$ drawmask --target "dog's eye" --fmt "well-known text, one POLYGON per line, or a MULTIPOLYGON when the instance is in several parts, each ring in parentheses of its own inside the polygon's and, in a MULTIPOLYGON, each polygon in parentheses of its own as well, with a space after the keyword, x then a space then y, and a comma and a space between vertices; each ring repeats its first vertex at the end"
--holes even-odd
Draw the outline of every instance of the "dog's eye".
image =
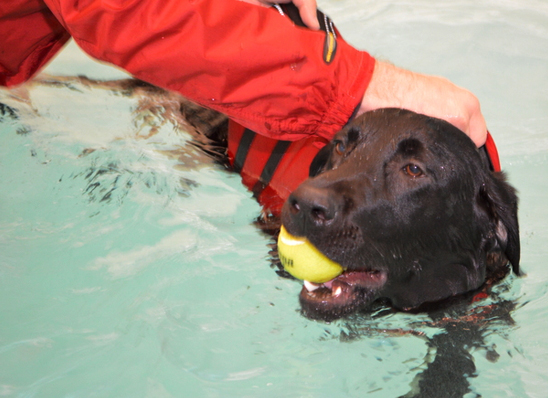
POLYGON ((343 155, 346 151, 346 146, 342 141, 338 141, 335 146, 335 151, 336 151, 338 155, 343 155))
POLYGON ((421 168, 415 164, 407 164, 403 169, 406 174, 412 177, 419 177, 423 175, 424 174, 421 168))

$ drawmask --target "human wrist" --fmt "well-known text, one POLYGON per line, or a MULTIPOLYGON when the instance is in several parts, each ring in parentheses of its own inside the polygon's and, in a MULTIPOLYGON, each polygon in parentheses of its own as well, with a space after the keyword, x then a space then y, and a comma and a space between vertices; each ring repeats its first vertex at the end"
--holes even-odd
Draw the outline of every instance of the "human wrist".
POLYGON ((389 63, 376 59, 375 66, 371 80, 360 105, 359 114, 376 109, 389 107, 404 108, 404 96, 403 91, 408 91, 410 83, 413 79, 413 73, 396 67, 389 63))
POLYGON ((419 113, 445 120, 458 128, 468 135, 478 146, 482 146, 485 141, 487 130, 478 99, 469 91, 457 86, 445 78, 420 74, 397 67, 386 62, 376 60, 375 67, 370 83, 363 97, 358 114, 377 109, 389 107, 407 109, 419 113))

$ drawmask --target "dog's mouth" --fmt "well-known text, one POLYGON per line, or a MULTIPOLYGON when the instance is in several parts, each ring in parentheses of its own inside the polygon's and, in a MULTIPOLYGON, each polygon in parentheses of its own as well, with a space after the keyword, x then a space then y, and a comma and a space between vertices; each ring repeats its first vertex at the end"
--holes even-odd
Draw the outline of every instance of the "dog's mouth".
POLYGON ((339 276, 327 282, 319 284, 305 281, 299 297, 303 313, 307 317, 320 320, 329 321, 343 317, 360 309, 366 307, 376 299, 378 291, 383 287, 387 280, 387 274, 385 271, 373 270, 346 270, 339 276))

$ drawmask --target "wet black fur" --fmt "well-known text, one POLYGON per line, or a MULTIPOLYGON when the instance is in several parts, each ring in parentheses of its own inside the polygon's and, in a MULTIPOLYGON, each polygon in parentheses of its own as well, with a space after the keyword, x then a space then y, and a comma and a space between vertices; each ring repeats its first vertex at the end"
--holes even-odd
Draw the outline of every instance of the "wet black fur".
POLYGON ((490 171, 486 157, 465 134, 445 121, 397 109, 385 109, 363 114, 335 136, 331 143, 320 152, 310 168, 310 176, 291 196, 284 207, 282 222, 292 234, 306 237, 326 255, 350 270, 364 269, 385 272, 388 279, 383 286, 358 292, 361 298, 347 308, 314 307, 301 298, 304 314, 312 318, 331 320, 363 308, 378 299, 386 300, 395 308, 407 310, 475 290, 482 286, 489 277, 510 263, 515 273, 519 273, 520 249, 516 192, 506 181, 504 174, 490 171), (407 165, 415 165, 422 174, 417 176, 409 175, 407 165))

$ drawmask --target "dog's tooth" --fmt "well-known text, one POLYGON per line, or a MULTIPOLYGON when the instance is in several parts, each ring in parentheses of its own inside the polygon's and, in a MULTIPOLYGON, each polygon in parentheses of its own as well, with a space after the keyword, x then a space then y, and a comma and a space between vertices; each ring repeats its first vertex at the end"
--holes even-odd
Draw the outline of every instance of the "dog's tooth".
POLYGON ((305 280, 304 283, 304 285, 309 292, 311 292, 317 289, 322 285, 318 284, 308 281, 305 280))
POLYGON ((334 297, 338 297, 342 292, 342 288, 339 286, 335 288, 332 292, 332 296, 334 297))

